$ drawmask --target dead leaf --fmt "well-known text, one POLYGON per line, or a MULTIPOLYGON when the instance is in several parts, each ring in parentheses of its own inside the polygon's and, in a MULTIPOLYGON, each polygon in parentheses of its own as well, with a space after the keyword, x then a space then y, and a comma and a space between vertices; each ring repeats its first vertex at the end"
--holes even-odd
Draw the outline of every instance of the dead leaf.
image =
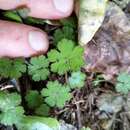
POLYGON ((115 4, 110 2, 108 7, 107 10, 105 19, 103 24, 100 29, 96 34, 94 38, 85 46, 85 51, 86 69, 87 71, 100 72, 101 72, 106 75, 110 78, 112 78, 112 77, 120 72, 125 72, 123 71, 130 72, 130 22, 123 11, 115 4))
POLYGON ((80 45, 84 46, 85 45, 91 40, 99 28, 101 26, 104 19, 106 8, 106 6, 107 0, 80 0, 79 6, 80 4, 79 13, 79 34, 78 32, 79 36, 79 41, 80 45))
POLYGON ((117 96, 113 94, 103 94, 98 98, 97 102, 97 106, 100 112, 105 112, 107 114, 115 114, 119 112, 119 110, 120 112, 122 108, 124 103, 122 102, 124 102, 123 97, 119 95, 120 96, 117 96))

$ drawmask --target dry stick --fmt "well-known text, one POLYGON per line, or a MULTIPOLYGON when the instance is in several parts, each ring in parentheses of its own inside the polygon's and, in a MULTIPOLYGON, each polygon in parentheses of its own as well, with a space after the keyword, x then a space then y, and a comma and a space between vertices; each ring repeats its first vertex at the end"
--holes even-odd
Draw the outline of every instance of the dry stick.
POLYGON ((116 119, 116 114, 118 113, 115 113, 112 117, 112 118, 107 130, 111 130, 111 128, 113 124, 116 119))
POLYGON ((6 89, 13 88, 15 87, 12 85, 6 85, 8 86, 4 86, 0 89, 1 91, 6 89))
POLYGON ((68 82, 68 75, 69 74, 65 73, 65 80, 67 84, 68 82))
POLYGON ((78 122, 78 126, 80 130, 82 128, 81 117, 81 113, 79 105, 80 103, 75 101, 76 106, 77 110, 76 110, 78 122))
MULTIPOLYGON (((123 120, 122 124, 123 122, 123 126, 124 130, 128 130, 130 126, 129 122, 128 113, 130 112, 122 112, 121 115, 121 119, 123 120)), ((121 121, 120 120, 120 122, 121 122, 121 121)))

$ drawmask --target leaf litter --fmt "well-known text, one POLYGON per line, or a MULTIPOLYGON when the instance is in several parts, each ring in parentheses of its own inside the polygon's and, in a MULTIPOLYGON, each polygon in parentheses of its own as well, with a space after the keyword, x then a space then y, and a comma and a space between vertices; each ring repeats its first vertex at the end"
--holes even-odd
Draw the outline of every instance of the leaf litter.
MULTIPOLYGON (((84 55, 86 63, 85 70, 88 72, 95 73, 101 73, 105 79, 111 82, 115 81, 115 77, 119 74, 125 72, 130 73, 130 23, 128 15, 120 8, 123 6, 120 7, 116 4, 113 2, 109 2, 108 6, 107 7, 106 15, 103 23, 93 38, 89 43, 85 45, 85 53, 84 55)), ((116 94, 111 91, 112 92, 105 90, 104 91, 100 93, 98 99, 96 96, 95 103, 95 104, 97 111, 92 111, 91 115, 93 115, 95 119, 97 116, 97 122, 100 127, 94 127, 94 130, 100 130, 100 128, 104 130, 129 130, 130 128, 130 116, 129 112, 130 108, 130 102, 129 93, 126 97, 120 94, 116 94)), ((107 86, 111 85, 111 83, 109 84, 108 82, 107 86)))
POLYGON ((99 72, 103 73, 106 77, 107 78, 111 78, 121 72, 130 72, 130 27, 130 22, 126 15, 125 14, 120 8, 120 7, 113 3, 110 3, 108 7, 106 12, 106 16, 103 24, 94 37, 85 47, 86 48, 85 53, 85 59, 87 64, 86 66, 86 70, 89 71, 99 72))

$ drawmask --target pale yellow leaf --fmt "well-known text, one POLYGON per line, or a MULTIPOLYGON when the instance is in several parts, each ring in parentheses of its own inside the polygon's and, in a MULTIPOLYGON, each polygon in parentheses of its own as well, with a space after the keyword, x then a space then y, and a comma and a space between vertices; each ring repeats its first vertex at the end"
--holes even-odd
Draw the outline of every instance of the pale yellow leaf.
POLYGON ((79 42, 82 46, 86 44, 92 39, 94 35, 102 24, 103 20, 104 20, 106 8, 107 2, 107 0, 80 0, 80 1, 79 5, 80 3, 79 16, 79 42))

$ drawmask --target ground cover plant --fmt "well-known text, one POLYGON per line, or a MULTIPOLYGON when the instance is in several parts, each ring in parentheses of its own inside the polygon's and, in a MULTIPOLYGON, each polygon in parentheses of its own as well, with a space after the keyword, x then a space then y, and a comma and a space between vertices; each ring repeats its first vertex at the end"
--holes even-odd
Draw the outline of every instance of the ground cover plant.
MULTIPOLYGON (((102 61, 106 65, 106 61, 102 60, 90 66, 88 61, 95 60, 97 59, 93 56, 86 59, 86 48, 85 44, 92 41, 96 45, 97 36, 95 39, 94 35, 103 24, 103 21, 105 17, 105 9, 107 0, 99 0, 83 0, 81 4, 82 8, 78 19, 75 12, 68 18, 57 21, 50 21, 28 17, 26 8, 9 11, 0 11, 2 18, 5 19, 34 26, 41 28, 45 28, 50 38, 50 47, 46 55, 41 55, 28 58, 0 58, 0 129, 3 130, 130 130, 130 99, 130 93, 129 95, 130 88, 130 78, 129 69, 124 71, 124 66, 120 63, 123 71, 116 73, 111 73, 111 65, 106 67, 102 67, 102 61), (96 6, 92 8, 92 4, 94 1, 96 5, 101 5, 100 11, 96 6), (84 1, 87 1, 90 6, 84 5, 84 1), (103 68, 108 67, 109 71, 107 71, 103 68), (94 30, 91 22, 94 22, 94 30), (78 26, 82 30, 78 31, 78 26), (87 26, 89 30, 84 30, 87 26), (88 66, 92 68, 88 71, 88 66), (87 33, 91 33, 86 36, 84 35, 87 33), (82 26, 85 22, 86 26, 82 26), (97 69, 93 68, 97 65, 97 69), (87 13, 83 13, 87 10, 87 13), (98 10, 100 12, 94 12, 98 10), (95 17, 97 21, 94 21, 95 17), (79 35, 79 41, 78 38, 78 33, 79 35), (85 20, 86 14, 87 18, 85 20)), ((119 6, 121 10, 128 13, 127 4, 128 6, 129 1, 120 2, 113 0, 114 3, 119 6)), ((100 42, 107 42, 107 40, 101 39, 100 42)), ((118 62, 111 62, 115 65, 118 62)), ((121 60, 127 64, 123 58, 121 60)), ((113 67, 112 71, 117 70, 113 67)))

